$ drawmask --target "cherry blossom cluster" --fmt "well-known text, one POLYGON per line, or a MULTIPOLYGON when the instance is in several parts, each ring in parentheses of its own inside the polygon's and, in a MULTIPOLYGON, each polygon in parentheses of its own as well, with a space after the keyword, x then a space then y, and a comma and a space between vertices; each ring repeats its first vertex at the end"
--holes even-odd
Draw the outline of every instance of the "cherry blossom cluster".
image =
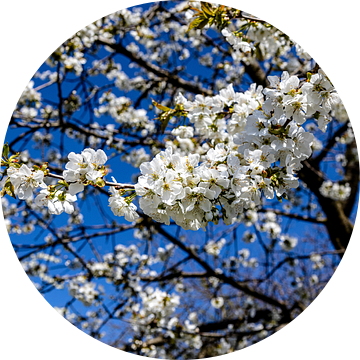
POLYGON ((22 94, 18 102, 18 113, 13 114, 16 117, 23 117, 27 119, 33 118, 38 114, 38 110, 41 106, 41 95, 34 87, 34 81, 30 81, 27 85, 22 94))
MULTIPOLYGON (((136 213, 137 208, 131 201, 133 200, 133 196, 126 197, 122 196, 123 194, 112 185, 110 188, 111 195, 109 198, 109 205, 112 211, 115 216, 124 216, 127 221, 131 222, 140 216, 136 213)), ((113 177, 113 181, 116 182, 116 181, 113 177)))
POLYGON ((87 148, 80 153, 82 154, 76 154, 72 151, 68 156, 69 160, 65 166, 66 170, 63 172, 64 180, 69 183, 69 192, 72 196, 84 190, 84 186, 91 184, 96 184, 107 172, 104 165, 107 160, 107 157, 104 151, 100 149, 96 151, 90 148, 87 148))
POLYGON ((136 131, 141 129, 141 135, 145 136, 154 132, 155 128, 154 122, 148 118, 147 113, 144 109, 134 109, 131 105, 130 107, 131 102, 129 98, 123 96, 121 97, 117 97, 112 93, 105 93, 100 97, 99 102, 101 105, 99 108, 95 109, 95 115, 99 117, 105 114, 109 114, 115 121, 121 124, 132 131, 136 131))
POLYGON ((324 181, 319 189, 320 193, 325 197, 331 198, 331 199, 339 201, 341 200, 345 200, 349 197, 351 192, 351 188, 349 184, 348 183, 342 184, 341 184, 337 182, 332 182, 331 180, 328 180, 324 181))
POLYGON ((70 281, 68 286, 69 294, 75 298, 79 300, 86 306, 90 306, 99 295, 99 291, 95 290, 96 285, 95 283, 86 281, 86 278, 81 276, 76 277, 78 278, 73 279, 70 281))
MULTIPOLYGON (((314 119, 323 132, 331 118, 330 113, 332 106, 339 103, 339 97, 325 74, 320 71, 317 75, 308 74, 307 80, 301 83, 298 77, 283 73, 281 77, 269 76, 270 88, 263 89, 254 85, 245 93, 235 92, 231 84, 212 97, 200 95, 196 95, 194 101, 189 101, 180 94, 176 99, 177 104, 181 105, 195 129, 194 134, 205 139, 208 149, 205 155, 193 154, 182 156, 170 147, 156 155, 152 161, 141 164, 140 168, 141 174, 135 187, 136 194, 141 197, 139 204, 144 213, 161 223, 170 224, 170 218, 185 229, 197 230, 205 227, 209 221, 218 222, 221 212, 225 224, 231 224, 252 203, 259 205, 262 194, 267 199, 286 197, 286 190, 300 185, 295 173, 303 167, 301 163, 311 155, 314 136, 301 126, 309 117, 314 119)), ((192 135, 192 131, 182 126, 171 132, 178 137, 186 138, 192 135)))
MULTIPOLYGON (((249 22, 246 20, 239 20, 235 23, 230 25, 221 31, 227 42, 231 45, 234 50, 234 56, 244 61, 248 58, 252 56, 253 53, 257 53, 258 57, 262 58, 274 63, 279 62, 279 57, 289 52, 293 44, 291 40, 277 29, 268 24, 249 22)), ((293 70, 299 67, 300 63, 295 57, 289 57, 289 63, 286 63, 288 70, 293 70)), ((307 60, 311 60, 310 56, 299 47, 296 47, 296 51, 298 56, 307 60)))
POLYGON ((138 316, 142 319, 142 323, 148 324, 156 318, 160 321, 160 325, 165 326, 167 325, 168 317, 173 314, 176 308, 180 303, 180 297, 174 293, 170 294, 157 288, 147 287, 144 291, 140 292, 140 296, 142 301, 142 308, 140 311, 138 316))
MULTIPOLYGON (((40 206, 44 206, 48 207, 50 213, 58 215, 64 211, 69 214, 74 213, 74 208, 73 204, 77 199, 76 194, 83 191, 85 186, 90 184, 95 185, 103 185, 102 177, 106 174, 107 170, 105 169, 104 165, 107 160, 107 157, 103 150, 100 149, 96 151, 90 148, 82 150, 81 154, 76 154, 72 151, 68 156, 69 160, 65 166, 66 170, 63 171, 63 175, 64 181, 60 181, 57 185, 51 185, 40 191, 40 192, 35 199, 35 203, 40 206)), ((29 190, 29 197, 32 193, 29 190)))
POLYGON ((28 200, 32 198, 34 191, 39 188, 41 189, 35 199, 35 204, 41 207, 47 207, 50 214, 54 214, 58 215, 64 212, 71 214, 75 211, 73 203, 77 200, 76 194, 83 191, 85 186, 90 185, 103 187, 105 183, 103 179, 107 171, 104 165, 107 160, 107 157, 104 151, 100 149, 96 151, 88 147, 79 154, 72 152, 68 155, 68 161, 63 172, 63 176, 56 176, 61 180, 56 184, 47 185, 44 181, 45 177, 52 176, 47 168, 47 164, 43 164, 41 167, 35 166, 31 169, 25 164, 20 165, 16 159, 19 155, 12 156, 13 160, 8 161, 8 166, 6 170, 7 177, 5 182, 4 189, 8 191, 13 197, 17 197, 22 200, 28 200))

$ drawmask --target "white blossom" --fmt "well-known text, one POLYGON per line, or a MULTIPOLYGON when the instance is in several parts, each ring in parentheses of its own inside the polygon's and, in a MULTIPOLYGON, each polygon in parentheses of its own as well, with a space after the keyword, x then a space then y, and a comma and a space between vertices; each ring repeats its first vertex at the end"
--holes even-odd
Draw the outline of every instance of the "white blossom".
MULTIPOLYGON (((121 196, 118 190, 116 190, 114 186, 111 186, 110 189, 111 195, 109 198, 109 205, 112 211, 115 216, 124 216, 127 221, 132 222, 138 218, 139 218, 139 216, 137 212, 137 207, 127 198, 123 198, 125 197, 121 196)), ((114 180, 113 178, 114 182, 116 182, 115 178, 114 180)))
POLYGON ((224 306, 224 301, 223 297, 215 297, 217 298, 212 298, 211 300, 211 304, 215 309, 219 309, 224 306))
POLYGON ((42 189, 35 199, 35 204, 39 206, 44 206, 48 207, 49 213, 52 214, 58 215, 64 212, 64 211, 68 214, 72 214, 74 211, 74 207, 73 203, 77 200, 77 196, 71 194, 58 191, 58 194, 52 194, 46 189, 42 189))
POLYGON ((319 190, 321 194, 325 197, 332 198, 330 199, 337 200, 345 200, 350 196, 351 192, 351 188, 349 184, 348 183, 342 184, 328 180, 322 183, 319 190))
POLYGON ((16 195, 22 200, 28 199, 32 196, 34 189, 39 188, 37 187, 45 188, 47 187, 43 180, 44 178, 44 172, 40 170, 32 171, 26 164, 22 164, 20 168, 10 167, 7 172, 10 178, 11 183, 14 185, 14 190, 16 195))
POLYGON ((279 243, 281 248, 286 251, 290 251, 294 249, 296 246, 298 242, 298 239, 294 237, 286 235, 281 235, 280 237, 280 241, 279 243))
POLYGON ((96 182, 97 178, 102 178, 105 174, 99 169, 104 165, 107 160, 107 157, 104 151, 100 149, 96 151, 90 148, 87 148, 80 153, 82 154, 76 154, 72 151, 68 156, 69 160, 65 166, 66 170, 64 170, 63 174, 65 181, 69 182, 69 191, 71 195, 75 195, 80 192, 84 190, 84 183, 87 183, 89 181, 96 182))
POLYGON ((191 139, 194 135, 194 130, 192 127, 186 126, 180 126, 172 130, 172 134, 179 137, 181 139, 189 138, 191 139))
POLYGON ((221 250, 226 243, 226 240, 223 238, 216 242, 212 240, 211 240, 205 245, 205 249, 206 253, 210 255, 217 256, 219 255, 221 250))

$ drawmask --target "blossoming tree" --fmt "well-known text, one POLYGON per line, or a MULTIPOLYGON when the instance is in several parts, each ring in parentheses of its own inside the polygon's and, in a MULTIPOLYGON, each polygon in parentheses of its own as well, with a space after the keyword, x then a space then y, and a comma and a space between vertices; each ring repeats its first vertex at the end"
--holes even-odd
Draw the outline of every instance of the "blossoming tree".
POLYGON ((354 136, 344 105, 327 75, 304 50, 288 36, 264 21, 240 10, 203 2, 159 2, 117 12, 90 24, 60 46, 39 69, 24 91, 13 114, 2 154, 2 206, 9 234, 23 267, 38 289, 65 318, 90 335, 115 347, 144 356, 167 358, 203 358, 227 353, 250 345, 274 333, 301 313, 319 293, 332 275, 346 248, 352 232, 359 179, 358 158, 354 136), (58 293, 56 301, 50 296, 58 293))

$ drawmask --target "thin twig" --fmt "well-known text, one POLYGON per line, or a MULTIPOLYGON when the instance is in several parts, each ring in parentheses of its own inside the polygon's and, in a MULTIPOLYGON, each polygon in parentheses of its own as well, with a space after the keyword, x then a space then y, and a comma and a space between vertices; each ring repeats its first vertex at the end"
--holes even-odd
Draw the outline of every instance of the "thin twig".
MULTIPOLYGON (((117 188, 118 190, 123 189, 129 189, 133 190, 135 187, 135 185, 134 184, 130 184, 113 182, 104 181, 106 186, 113 186, 117 188)), ((48 173, 46 176, 54 178, 61 180, 65 180, 63 176, 51 173, 48 173)))

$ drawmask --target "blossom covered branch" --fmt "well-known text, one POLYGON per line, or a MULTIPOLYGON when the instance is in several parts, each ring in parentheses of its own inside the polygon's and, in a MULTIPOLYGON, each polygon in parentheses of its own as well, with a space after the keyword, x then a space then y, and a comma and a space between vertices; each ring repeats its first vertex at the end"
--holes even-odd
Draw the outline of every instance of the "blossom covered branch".
POLYGON ((209 221, 218 223, 221 215, 226 224, 233 224, 239 215, 253 203, 258 206, 261 195, 268 199, 287 199, 287 190, 298 187, 296 172, 302 168, 302 162, 311 156, 314 136, 301 127, 308 118, 314 118, 322 131, 326 131, 327 124, 331 121, 330 113, 340 100, 329 80, 323 72, 315 74, 308 73, 306 81, 302 81, 284 71, 281 77, 269 76, 270 87, 264 89, 253 84, 247 92, 235 92, 232 83, 213 96, 196 95, 194 101, 189 101, 180 92, 175 99, 176 109, 172 110, 161 105, 155 104, 163 113, 159 116, 165 124, 175 115, 188 119, 189 125, 176 127, 172 132, 179 140, 198 136, 204 153, 184 156, 172 152, 171 146, 157 155, 149 162, 143 162, 140 166, 141 175, 135 185, 118 184, 114 178, 112 183, 103 180, 108 171, 105 165, 107 157, 103 150, 84 149, 80 154, 70 153, 62 177, 49 173, 45 164, 39 169, 29 169, 25 164, 21 165, 13 160, 3 160, 8 178, 6 183, 12 194, 23 200, 30 197, 36 188, 43 188, 34 200, 38 205, 47 206, 51 214, 60 214, 64 211, 70 214, 75 210, 72 203, 76 201, 76 195, 84 190, 85 186, 110 186, 111 196, 108 203, 115 215, 124 216, 127 221, 134 221, 138 216, 137 207, 132 203, 136 196, 140 196, 139 205, 143 212, 158 222, 168 224, 171 218, 184 229, 205 229, 209 221), (62 179, 55 185, 45 186, 44 176, 62 179), (131 196, 125 196, 130 190, 131 196))

